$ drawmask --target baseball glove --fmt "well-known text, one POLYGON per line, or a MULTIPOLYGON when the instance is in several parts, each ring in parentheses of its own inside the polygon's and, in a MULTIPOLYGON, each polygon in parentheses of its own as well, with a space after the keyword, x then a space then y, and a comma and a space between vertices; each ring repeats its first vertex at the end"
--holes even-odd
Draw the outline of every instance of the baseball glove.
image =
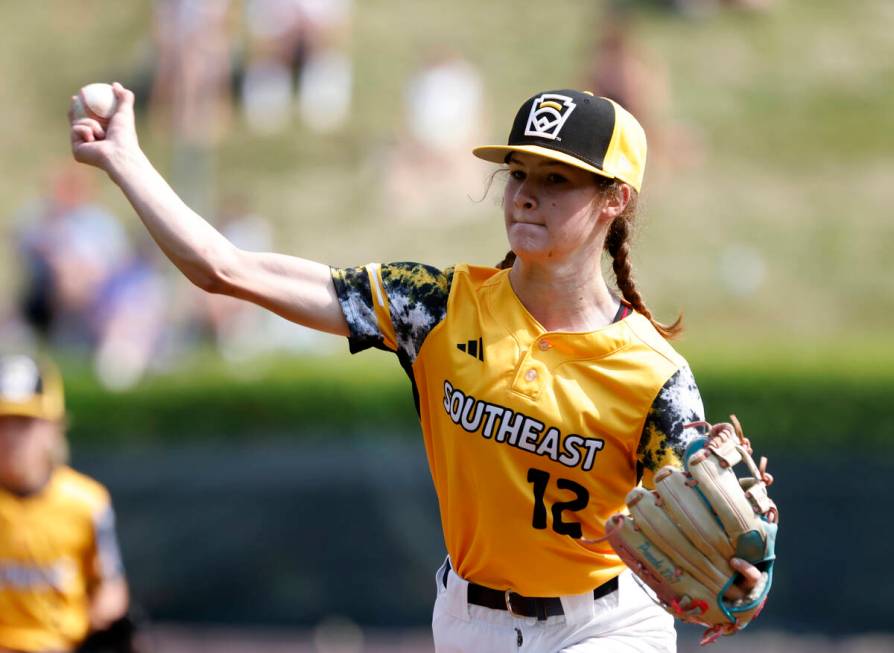
POLYGON ((732 426, 725 424, 713 427, 703 421, 689 426, 707 426, 713 437, 698 439, 689 446, 684 457, 684 470, 664 466, 655 476, 655 491, 635 487, 626 498, 629 514, 615 514, 606 523, 607 538, 617 553, 639 578, 654 591, 663 607, 682 620, 708 626, 701 643, 705 644, 744 628, 762 609, 772 582, 778 511, 766 492, 773 479, 766 471, 766 459, 755 465, 750 444, 735 417, 731 416, 732 426), (740 598, 730 599, 736 592, 730 589, 739 576, 729 563, 732 557, 741 558, 760 570, 761 578, 747 593, 739 591, 740 598), (743 462, 751 475, 738 477, 733 467, 743 462))

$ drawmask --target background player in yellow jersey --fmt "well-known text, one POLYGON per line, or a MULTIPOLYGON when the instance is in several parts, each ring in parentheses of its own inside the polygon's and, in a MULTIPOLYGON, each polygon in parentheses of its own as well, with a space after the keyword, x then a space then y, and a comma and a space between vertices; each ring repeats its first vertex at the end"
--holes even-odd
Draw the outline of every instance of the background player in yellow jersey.
POLYGON ((124 617, 128 608, 128 591, 116 537, 114 517, 108 493, 102 485, 66 466, 65 412, 61 377, 53 365, 21 355, 0 356, 0 652, 73 652, 93 632, 104 631, 124 617))
MULTIPOLYGON (((372 346, 395 352, 411 380, 440 509, 448 558, 437 573, 433 629, 437 651, 670 651, 676 646, 672 620, 635 581, 608 544, 589 544, 603 535, 605 518, 622 509, 627 491, 665 464, 679 465, 687 443, 699 434, 683 425, 704 418, 698 391, 686 362, 666 343, 681 327, 656 322, 636 289, 631 271, 628 236, 642 182, 646 151, 645 135, 634 117, 613 101, 572 90, 547 91, 529 98, 518 111, 506 145, 479 147, 474 154, 509 167, 502 205, 511 254, 497 267, 459 265, 442 271, 416 262, 337 269, 296 257, 239 250, 181 201, 141 152, 134 129, 133 94, 116 84, 119 106, 106 131, 89 118, 72 122, 72 148, 76 160, 103 168, 122 190, 160 247, 187 277, 201 288, 250 300, 296 322, 348 338, 352 353, 372 346), (600 268, 602 251, 609 253, 620 296, 608 286, 600 268)), ((734 559, 742 587, 753 587, 761 575, 755 567, 734 559)))

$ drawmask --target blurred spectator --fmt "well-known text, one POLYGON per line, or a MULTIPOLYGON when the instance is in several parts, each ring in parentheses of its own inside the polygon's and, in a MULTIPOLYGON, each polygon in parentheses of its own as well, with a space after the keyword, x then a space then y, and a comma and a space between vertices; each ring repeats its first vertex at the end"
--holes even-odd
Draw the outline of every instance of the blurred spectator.
POLYGON ((188 204, 201 212, 210 209, 210 198, 214 196, 213 148, 218 144, 229 123, 232 99, 230 91, 231 47, 231 3, 227 0, 155 0, 154 33, 156 48, 156 64, 150 102, 150 118, 170 136, 173 147, 172 180, 188 204))
MULTIPOLYGON (((753 11, 760 11, 768 9, 776 0, 649 0, 644 4, 659 5, 686 16, 701 16, 722 8, 729 8, 753 11)), ((628 4, 630 0, 615 0, 616 7, 622 3, 628 4)))
POLYGON ((157 251, 144 242, 116 272, 102 288, 97 301, 97 341, 94 356, 94 368, 100 382, 109 389, 124 390, 132 387, 141 380, 156 358, 169 315, 167 306, 170 289, 156 266, 157 251))
POLYGON ((116 536, 115 519, 108 492, 102 485, 67 466, 66 420, 61 377, 55 367, 22 355, 0 356, 0 591, 0 651, 71 651, 83 643, 102 641, 116 646, 101 650, 132 651, 132 628, 127 618, 129 594, 116 536))
POLYGON ((115 217, 93 201, 93 177, 77 167, 66 167, 54 174, 50 194, 27 208, 17 217, 20 224, 17 240, 24 267, 24 288, 20 307, 24 320, 45 343, 71 351, 78 351, 92 358, 99 379, 106 387, 121 389, 133 386, 145 372, 157 345, 166 311, 163 282, 153 262, 146 252, 134 251, 123 228, 115 217))
POLYGON ((725 6, 732 8, 751 10, 762 10, 769 9, 775 2, 775 0, 721 0, 721 3, 725 6))
POLYGON ((349 117, 353 80, 349 49, 353 0, 296 0, 308 25, 308 40, 310 47, 307 60, 299 78, 298 100, 300 114, 304 123, 316 131, 327 132, 340 128, 349 117))
MULTIPOLYGON (((227 296, 195 292, 196 317, 208 332, 221 355, 228 360, 241 360, 255 348, 260 347, 263 339, 262 328, 265 311, 254 305, 227 296)), ((229 197, 222 205, 219 211, 218 228, 237 247, 253 251, 269 251, 272 243, 272 230, 268 220, 249 210, 246 201, 240 197, 229 197)))
POLYGON ((53 174, 50 193, 24 209, 17 218, 19 225, 17 240, 25 269, 25 285, 21 308, 27 323, 43 338, 56 344, 90 348, 95 343, 96 331, 95 313, 96 301, 103 287, 130 254, 125 232, 114 216, 93 201, 95 177, 76 167, 67 166, 53 174))
POLYGON ((628 10, 615 8, 606 11, 597 31, 598 35, 585 74, 583 86, 598 95, 611 98, 623 106, 637 117, 646 132, 649 143, 649 155, 659 169, 667 169, 664 159, 671 159, 674 169, 696 161, 702 156, 696 132, 672 119, 671 92, 668 72, 660 60, 636 40, 631 16, 628 10))
POLYGON ((294 0, 245 0, 245 22, 248 41, 247 54, 240 92, 245 118, 250 128, 259 133, 272 133, 285 128, 290 122, 295 91, 295 83, 307 57, 308 41, 305 33, 306 27, 297 4, 294 0))
POLYGON ((327 132, 341 127, 349 116, 352 88, 352 68, 347 50, 350 36, 352 0, 246 0, 245 19, 248 36, 248 55, 240 91, 247 124, 259 133, 274 133, 288 126, 293 113, 297 111, 304 123, 314 131, 327 132))
MULTIPOLYGON (((200 292, 190 287, 191 306, 196 310, 193 318, 199 320, 201 328, 209 334, 218 352, 228 362, 239 363, 263 354, 277 351, 331 348, 333 343, 319 333, 299 326, 255 305, 231 297, 200 292)), ((220 231, 237 247, 251 251, 268 251, 272 249, 273 229, 266 218, 250 210, 248 202, 240 196, 229 196, 221 205, 218 221, 220 231)))
POLYGON ((483 178, 485 168, 469 164, 469 151, 481 139, 485 113, 483 81, 477 69, 459 54, 448 50, 433 50, 422 68, 407 81, 404 99, 405 125, 399 141, 389 158, 387 186, 389 207, 406 217, 431 216, 432 211, 448 209, 455 214, 467 201, 469 192, 463 193, 483 178))
POLYGON ((717 253, 717 266, 718 278, 731 294, 741 297, 747 297, 758 291, 765 282, 767 274, 767 264, 765 256, 759 249, 741 242, 734 242, 723 245, 717 253))
POLYGON ((216 145, 227 125, 230 112, 230 99, 229 88, 231 48, 230 0, 216 0, 205 2, 194 0, 155 0, 154 33, 156 48, 156 65, 151 100, 152 119, 160 122, 174 139, 204 146, 216 145))
POLYGON ((588 87, 596 94, 614 99, 636 116, 652 140, 656 117, 664 112, 669 102, 669 94, 666 69, 654 56, 650 55, 642 45, 636 42, 630 17, 625 13, 617 11, 608 11, 600 24, 588 71, 588 87))
POLYGON ((444 50, 432 52, 428 62, 407 82, 405 98, 407 115, 407 125, 410 137, 433 154, 443 153, 448 156, 458 150, 465 150, 467 144, 478 141, 480 127, 479 122, 483 113, 483 84, 480 75, 474 66, 457 53, 444 50))

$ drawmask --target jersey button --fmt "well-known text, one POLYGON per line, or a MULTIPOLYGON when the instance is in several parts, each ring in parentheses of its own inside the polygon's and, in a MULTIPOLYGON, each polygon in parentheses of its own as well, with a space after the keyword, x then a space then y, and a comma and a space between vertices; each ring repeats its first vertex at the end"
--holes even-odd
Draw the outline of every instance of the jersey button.
POLYGON ((536 380, 538 375, 537 371, 534 369, 530 369, 526 371, 525 375, 525 379, 530 382, 532 382, 536 380))
POLYGON ((541 351, 547 351, 551 349, 552 348, 552 344, 547 340, 543 340, 539 341, 538 346, 541 351))

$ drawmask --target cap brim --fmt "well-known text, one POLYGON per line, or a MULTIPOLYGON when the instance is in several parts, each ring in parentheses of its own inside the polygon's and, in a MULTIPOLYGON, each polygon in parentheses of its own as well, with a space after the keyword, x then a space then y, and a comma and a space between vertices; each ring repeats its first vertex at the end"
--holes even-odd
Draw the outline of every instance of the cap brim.
POLYGON ((474 148, 472 152, 476 157, 493 163, 504 164, 508 155, 513 152, 525 152, 570 165, 613 180, 615 177, 571 155, 555 150, 535 145, 518 145, 514 146, 504 145, 489 145, 474 148))
POLYGON ((38 399, 33 399, 22 402, 8 401, 0 401, 0 417, 7 416, 26 417, 51 420, 57 418, 55 415, 51 415, 45 404, 38 399))

